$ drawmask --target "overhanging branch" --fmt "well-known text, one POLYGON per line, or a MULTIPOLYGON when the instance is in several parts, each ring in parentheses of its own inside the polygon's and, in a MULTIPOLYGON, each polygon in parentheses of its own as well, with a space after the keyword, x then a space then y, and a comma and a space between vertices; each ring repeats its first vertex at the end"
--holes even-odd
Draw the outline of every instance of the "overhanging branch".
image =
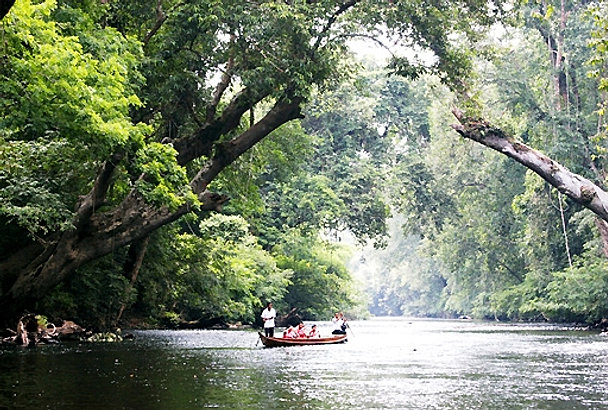
POLYGON ((302 101, 300 98, 295 98, 289 101, 284 100, 277 102, 273 108, 259 121, 244 132, 231 140, 218 146, 214 156, 199 172, 192 181, 191 185, 193 192, 198 193, 203 192, 209 183, 224 169, 240 156, 280 126, 294 119, 302 117, 300 105, 302 101))
POLYGON ((173 142, 173 146, 178 152, 177 160, 180 165, 184 165, 193 160, 205 155, 209 155, 215 142, 223 135, 235 129, 239 124, 243 114, 254 106, 269 94, 267 91, 258 93, 249 89, 244 89, 235 96, 230 103, 223 111, 221 116, 217 119, 207 123, 191 135, 179 139, 173 142))
POLYGON ((608 221, 608 193, 591 181, 577 174, 573 173, 565 167, 538 151, 516 140, 500 129, 492 126, 484 120, 465 117, 461 111, 456 108, 452 111, 460 123, 451 126, 462 136, 479 143, 495 150, 515 160, 536 173, 551 185, 576 202, 586 207, 605 221, 608 221))

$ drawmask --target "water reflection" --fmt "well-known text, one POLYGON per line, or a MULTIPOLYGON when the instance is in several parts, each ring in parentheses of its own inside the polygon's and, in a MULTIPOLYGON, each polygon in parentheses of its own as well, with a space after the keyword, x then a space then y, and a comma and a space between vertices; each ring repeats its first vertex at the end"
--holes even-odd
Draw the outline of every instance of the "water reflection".
MULTIPOLYGON (((604 370, 608 361, 608 337, 599 334, 569 331, 558 326, 512 325, 463 321, 387 319, 350 323, 354 333, 345 345, 307 346, 267 349, 261 346, 254 331, 155 331, 137 332, 135 340, 117 344, 95 344, 44 346, 34 349, 13 348, 0 350, 0 408, 132 408, 136 409, 229 408, 287 408, 326 409, 368 408, 422 409, 589 408, 608 408, 608 375, 604 370)), ((330 333, 328 327, 321 332, 330 333)))

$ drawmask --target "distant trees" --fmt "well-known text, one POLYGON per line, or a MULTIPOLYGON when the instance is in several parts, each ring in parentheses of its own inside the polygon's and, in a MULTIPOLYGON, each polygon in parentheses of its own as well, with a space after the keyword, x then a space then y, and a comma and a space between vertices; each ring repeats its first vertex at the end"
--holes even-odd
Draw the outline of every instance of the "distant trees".
MULTIPOLYGON (((420 156, 404 157, 396 169, 406 184, 396 202, 407 217, 406 227, 424 235, 423 253, 437 262, 437 271, 447 284, 441 291, 441 309, 448 314, 473 314, 478 317, 587 321, 591 323, 608 314, 604 298, 608 268, 605 258, 606 209, 605 174, 605 128, 603 124, 603 58, 602 43, 605 17, 603 5, 538 2, 519 9, 523 26, 510 32, 492 52, 490 63, 476 65, 480 85, 471 89, 477 96, 455 102, 467 112, 454 111, 460 123, 453 126, 462 136, 489 147, 523 164, 526 168, 477 147, 445 139, 450 114, 432 107, 430 142, 420 156), (497 125, 490 124, 487 118, 493 118, 497 125), (530 146, 539 147, 544 153, 534 150, 530 146)), ((402 299, 402 311, 407 311, 413 302, 402 299)), ((435 305, 429 305, 426 314, 436 314, 435 305)), ((443 107, 448 106, 449 100, 443 96, 443 107)))

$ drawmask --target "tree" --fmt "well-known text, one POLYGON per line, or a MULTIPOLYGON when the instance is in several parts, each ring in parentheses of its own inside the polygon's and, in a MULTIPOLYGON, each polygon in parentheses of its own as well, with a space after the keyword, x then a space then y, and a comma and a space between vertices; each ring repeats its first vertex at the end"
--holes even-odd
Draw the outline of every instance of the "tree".
POLYGON ((465 138, 478 142, 503 154, 515 160, 536 173, 543 179, 573 200, 589 209, 605 221, 608 221, 608 193, 591 181, 577 174, 573 173, 563 166, 554 161, 545 155, 522 143, 517 141, 500 129, 492 126, 484 120, 469 118, 465 117, 462 112, 455 110, 454 114, 461 124, 454 125, 454 129, 465 138))
POLYGON ((70 6, 58 8, 50 1, 37 6, 24 2, 17 5, 10 16, 7 33, 13 47, 3 74, 12 81, 4 82, 3 107, 21 107, 4 121, 4 156, 12 166, 3 176, 3 214, 9 229, 20 233, 16 248, 8 247, 2 261, 2 311, 5 317, 38 298, 85 263, 142 237, 196 208, 203 210, 219 209, 227 199, 207 189, 218 174, 268 134, 290 120, 300 117, 300 106, 310 86, 332 76, 333 52, 342 46, 338 43, 320 44, 325 32, 310 32, 311 19, 327 20, 327 28, 354 4, 346 4, 336 10, 330 3, 308 9, 305 5, 294 8, 272 2, 250 7, 246 2, 222 21, 223 9, 209 10, 205 1, 195 5, 175 5, 162 33, 147 38, 146 63, 153 64, 175 50, 174 58, 158 70, 151 70, 142 97, 150 102, 135 110, 135 117, 146 117, 147 124, 130 122, 127 110, 140 102, 133 94, 139 75, 136 70, 138 43, 133 37, 121 37, 112 27, 101 28, 93 19, 94 15, 70 6), (50 153, 56 156, 89 143, 88 159, 75 157, 64 168, 77 169, 80 163, 91 164, 75 183, 69 182, 71 196, 54 191, 44 164, 53 172, 49 175, 57 186, 64 172, 52 158, 33 158, 31 167, 20 167, 24 153, 40 156, 40 144, 54 146, 67 139, 66 145, 50 153), (264 99, 275 102, 257 122, 244 126, 242 116, 264 99), (218 69, 214 63, 225 64, 225 74, 213 89, 203 81, 218 69), (33 192, 22 192, 16 185, 19 174, 33 181, 27 185, 33 192), (64 55, 51 56, 52 44, 63 44, 64 55), (203 161, 190 174, 183 166, 203 157, 203 161), (180 26, 180 16, 193 14, 202 18, 187 20, 190 25, 180 26), (81 116, 82 131, 73 129, 73 118, 81 116), (200 61, 199 54, 213 51, 213 59, 200 61), (107 39, 106 49, 93 39, 97 36, 107 39), (70 83, 76 89, 70 94, 62 91, 70 83), (29 45, 20 44, 18 38, 31 38, 29 45), (174 84, 176 71, 186 75, 174 84), (54 72, 56 76, 39 74, 40 69, 54 72), (40 210, 47 207, 52 199, 54 212, 40 210), (50 86, 41 80, 49 77, 55 80, 50 86), (153 91, 168 91, 161 98, 153 91), (176 111, 171 99, 182 105, 176 111), (67 63, 73 71, 59 69, 67 63), (189 90, 196 90, 201 95, 188 95, 189 90), (61 26, 55 24, 54 19, 63 20, 61 26), (65 101, 55 99, 58 95, 65 96, 65 101), (92 94, 98 89, 106 92, 92 94))
POLYGON ((325 243, 316 236, 302 236, 293 231, 290 235, 286 235, 284 241, 275 247, 275 251, 278 267, 293 272, 293 274, 284 299, 287 307, 296 307, 303 318, 307 320, 329 318, 334 312, 343 310, 344 306, 353 306, 356 301, 352 299, 352 279, 344 264, 348 257, 348 250, 340 245, 325 243))
MULTIPOLYGON (((548 117, 551 122, 547 128, 559 128, 568 142, 561 144, 555 142, 549 147, 560 163, 551 158, 532 149, 523 142, 517 141, 512 136, 475 115, 467 117, 458 108, 453 111, 460 123, 454 126, 455 131, 465 137, 494 149, 516 160, 539 175, 562 193, 591 210, 605 221, 607 216, 603 205, 607 198, 603 187, 604 174, 598 161, 601 151, 592 150, 588 142, 593 136, 588 132, 589 127, 582 122, 584 110, 597 105, 596 95, 591 95, 585 99, 580 96, 581 89, 575 68, 569 68, 564 54, 567 47, 565 38, 566 32, 573 38, 577 35, 572 28, 567 32, 567 21, 574 20, 574 12, 578 14, 577 21, 584 21, 581 6, 562 1, 557 7, 547 2, 538 2, 539 11, 531 14, 533 23, 549 48, 554 97, 548 106, 553 112, 544 111, 538 102, 535 109, 530 109, 530 113, 536 116, 535 120, 544 121, 548 117), (574 148, 588 166, 572 172, 561 163, 572 157, 574 148), (573 118, 564 117, 563 113, 572 106, 573 118), (576 171, 590 175, 577 175, 576 171), (555 15, 557 22, 550 18, 555 15), (570 75, 570 83, 566 80, 570 75), (582 105, 586 101, 586 108, 582 105)), ((575 58, 581 58, 580 54, 572 44, 570 54, 575 58)), ((597 62, 599 57, 595 56, 592 60, 597 62)), ((573 165, 581 161, 573 161, 573 165)))
POLYGON ((162 302, 167 312, 187 321, 198 321, 204 323, 233 323, 240 320, 253 323, 266 300, 282 300, 290 281, 291 271, 278 268, 276 262, 271 255, 259 246, 257 239, 250 234, 248 224, 240 217, 215 214, 201 222, 199 235, 181 234, 179 239, 171 245, 175 257, 166 269, 168 275, 174 276, 173 292, 169 292, 162 302))
MULTIPOLYGON (((2 229, 5 248, 0 260, 1 312, 5 321, 87 263, 144 237, 195 209, 219 210, 228 198, 212 188, 217 176, 259 142, 288 122, 300 117, 311 87, 335 78, 346 37, 385 26, 411 43, 434 52, 438 59, 424 70, 441 73, 446 81, 455 80, 468 60, 451 45, 449 32, 464 31, 474 36, 470 19, 486 25, 499 10, 493 3, 467 0, 437 6, 433 2, 297 1, 236 1, 158 2, 156 9, 145 8, 146 2, 113 3, 63 2, 59 5, 50 0, 35 5, 26 0, 17 3, 3 21, 6 41, 0 104, 2 108, 2 158, 7 165, 0 176, 2 195, 2 229), (251 113, 268 105, 257 120, 251 113), (456 16, 457 26, 446 24, 456 16)), ((401 72, 416 74, 415 65, 402 60, 395 67, 401 72)))

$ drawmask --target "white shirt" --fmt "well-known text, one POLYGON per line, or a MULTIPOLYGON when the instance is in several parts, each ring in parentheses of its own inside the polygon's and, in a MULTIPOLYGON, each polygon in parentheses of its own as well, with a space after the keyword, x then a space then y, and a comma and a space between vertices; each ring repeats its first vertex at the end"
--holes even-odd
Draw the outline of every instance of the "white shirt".
POLYGON ((342 318, 338 318, 340 319, 334 317, 332 320, 334 326, 334 330, 341 330, 342 332, 342 325, 344 324, 344 320, 342 318))
POLYGON ((271 308, 269 311, 268 308, 265 308, 262 313, 261 316, 264 321, 264 328, 268 328, 275 327, 275 322, 274 320, 276 316, 276 312, 274 308, 271 308))

